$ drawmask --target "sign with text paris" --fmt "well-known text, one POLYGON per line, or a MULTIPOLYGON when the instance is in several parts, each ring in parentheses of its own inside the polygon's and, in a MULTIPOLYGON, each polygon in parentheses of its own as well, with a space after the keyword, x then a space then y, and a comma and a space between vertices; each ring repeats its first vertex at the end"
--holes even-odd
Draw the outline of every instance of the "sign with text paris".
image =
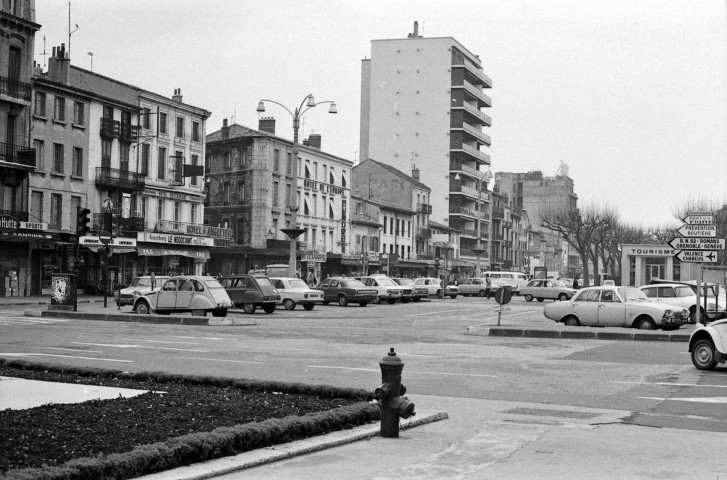
POLYGON ((689 213, 683 220, 686 224, 693 225, 706 225, 714 223, 714 218, 713 214, 709 213, 689 213))

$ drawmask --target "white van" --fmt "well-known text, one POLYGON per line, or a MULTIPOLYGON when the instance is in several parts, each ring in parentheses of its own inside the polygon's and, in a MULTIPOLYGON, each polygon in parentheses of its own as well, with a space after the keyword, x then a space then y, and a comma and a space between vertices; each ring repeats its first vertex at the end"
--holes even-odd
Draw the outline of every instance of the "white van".
POLYGON ((514 293, 519 293, 521 287, 525 286, 529 280, 524 273, 518 272, 487 271, 481 273, 481 277, 485 277, 485 275, 489 275, 492 280, 492 289, 495 289, 501 286, 509 287, 514 293))

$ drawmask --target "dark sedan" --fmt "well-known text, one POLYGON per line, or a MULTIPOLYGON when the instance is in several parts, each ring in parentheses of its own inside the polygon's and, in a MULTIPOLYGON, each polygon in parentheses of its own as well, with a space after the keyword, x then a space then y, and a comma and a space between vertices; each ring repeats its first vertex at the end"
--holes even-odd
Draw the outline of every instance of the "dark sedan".
POLYGON ((267 313, 273 313, 276 308, 276 302, 280 301, 281 295, 273 285, 268 277, 263 275, 233 275, 223 278, 221 282, 233 303, 237 307, 241 307, 246 314, 253 314, 259 306, 267 313))
POLYGON ((360 281, 352 278, 334 277, 330 277, 318 284, 315 288, 323 291, 323 304, 326 305, 332 302, 336 302, 341 306, 346 306, 350 303, 357 303, 361 306, 365 306, 376 298, 378 294, 376 290, 366 286, 360 281))

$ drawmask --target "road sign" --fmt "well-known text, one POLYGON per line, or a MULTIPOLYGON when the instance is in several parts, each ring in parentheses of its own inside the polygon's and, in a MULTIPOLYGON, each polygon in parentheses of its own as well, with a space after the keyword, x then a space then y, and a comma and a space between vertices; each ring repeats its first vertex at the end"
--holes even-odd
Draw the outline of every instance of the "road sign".
POLYGON ((694 225, 690 224, 684 224, 676 231, 680 234, 685 237, 716 237, 717 230, 714 224, 709 225, 705 224, 705 225, 698 224, 694 225))
POLYGON ((512 292, 509 288, 505 287, 499 287, 495 292, 495 301, 500 305, 507 305, 510 301, 512 296, 512 292))
POLYGON ((99 241, 104 245, 108 245, 111 241, 112 238, 111 233, 107 232, 100 232, 98 236, 99 241))
POLYGON ((718 263, 718 251, 702 250, 684 250, 679 252, 674 256, 684 263, 718 263))
POLYGON ((712 214, 688 214, 683 220, 686 224, 695 225, 706 225, 714 223, 714 219, 712 214))
POLYGON ((675 237, 667 243, 676 250, 725 250, 725 239, 721 238, 697 237, 675 237))
POLYGON ((493 307, 493 309, 494 312, 499 312, 511 309, 509 305, 500 305, 493 307))

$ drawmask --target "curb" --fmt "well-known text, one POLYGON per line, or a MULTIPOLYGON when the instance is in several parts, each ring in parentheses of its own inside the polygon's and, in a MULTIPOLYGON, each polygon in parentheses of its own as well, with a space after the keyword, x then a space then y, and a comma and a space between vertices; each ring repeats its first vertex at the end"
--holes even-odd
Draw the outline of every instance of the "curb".
MULTIPOLYGON (((365 425, 348 430, 334 432, 324 435, 242 453, 237 455, 213 460, 139 477, 145 480, 201 480, 232 473, 258 466, 359 441, 379 436, 380 430, 380 421, 374 424, 365 425)), ((437 411, 424 412, 417 414, 414 420, 400 420, 400 431, 449 418, 447 412, 437 411)))
POLYGON ((551 338, 568 339, 626 340, 643 341, 688 342, 691 334, 671 334, 656 332, 639 331, 635 332, 628 332, 589 330, 581 330, 582 327, 575 327, 580 330, 538 329, 507 327, 467 326, 465 331, 466 335, 501 337, 551 338))
POLYGON ((152 315, 141 315, 133 313, 125 314, 111 313, 74 312, 54 310, 24 310, 24 316, 62 318, 80 320, 111 321, 137 323, 162 324, 198 325, 221 326, 248 326, 257 325, 256 320, 251 320, 235 319, 223 317, 212 317, 212 318, 192 316, 152 315))

